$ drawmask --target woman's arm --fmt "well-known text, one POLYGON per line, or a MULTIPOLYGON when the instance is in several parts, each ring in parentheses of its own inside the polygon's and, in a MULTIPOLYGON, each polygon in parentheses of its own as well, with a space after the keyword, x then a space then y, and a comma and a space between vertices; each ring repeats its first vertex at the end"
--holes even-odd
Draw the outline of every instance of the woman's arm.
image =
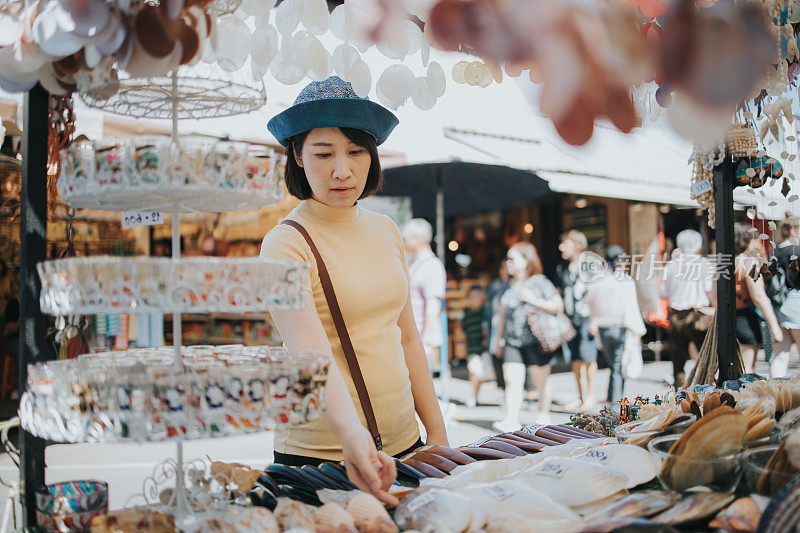
POLYGON ((769 298, 766 294, 764 288, 764 282, 762 277, 759 277, 758 280, 753 280, 751 276, 745 275, 746 284, 752 301, 761 313, 768 325, 772 336, 775 342, 781 342, 783 338, 782 330, 777 320, 769 298))
POLYGON ((396 505, 397 500, 386 492, 396 478, 396 472, 393 459, 382 452, 378 452, 369 432, 361 423, 344 379, 332 357, 331 347, 310 293, 306 293, 306 304, 303 309, 274 311, 270 313, 285 344, 291 351, 308 351, 326 356, 331 359, 326 387, 326 404, 323 416, 342 444, 343 452, 349 479, 361 489, 372 493, 385 502, 396 505))
POLYGON ((414 401, 416 411, 426 429, 427 435, 427 444, 437 444, 448 447, 448 442, 445 425, 443 420, 423 345, 415 323, 409 295, 399 317, 398 322, 401 332, 401 343, 403 348, 406 365, 408 369, 414 401))
POLYGON ((553 297, 546 299, 537 297, 530 289, 522 289, 521 299, 525 302, 546 312, 555 315, 556 315, 564 311, 563 299, 556 293, 553 297))

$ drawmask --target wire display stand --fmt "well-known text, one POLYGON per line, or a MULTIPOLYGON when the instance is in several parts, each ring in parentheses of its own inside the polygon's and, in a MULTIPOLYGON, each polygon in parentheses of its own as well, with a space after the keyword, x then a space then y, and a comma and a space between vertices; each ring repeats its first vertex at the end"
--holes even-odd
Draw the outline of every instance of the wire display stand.
MULTIPOLYGON (((180 74, 176 71, 169 76, 142 80, 130 79, 122 81, 119 92, 105 101, 90 95, 82 96, 88 105, 108 111, 138 118, 169 118, 172 122, 171 144, 181 150, 181 139, 178 135, 178 121, 182 119, 217 117, 250 112, 262 107, 266 100, 262 83, 258 88, 213 76, 204 77, 180 74)), ((172 513, 180 529, 191 530, 198 522, 196 492, 190 480, 199 481, 200 466, 184 464, 183 434, 172 435, 176 443, 175 458, 162 463, 150 478, 150 484, 144 487, 147 503, 162 505, 172 513), (175 480, 168 498, 161 499, 159 486, 168 480, 175 480)), ((103 309, 109 312, 121 311, 113 306, 114 297, 104 299, 96 305, 83 305, 92 299, 72 298, 76 291, 60 287, 53 290, 65 276, 57 274, 51 278, 44 274, 55 265, 50 262, 39 267, 44 287, 41 296, 42 311, 55 313, 76 312, 103 309)), ((275 264, 253 258, 242 263, 252 262, 256 269, 276 270, 277 275, 289 284, 282 295, 257 299, 259 310, 303 306, 304 300, 296 295, 292 298, 293 286, 301 287, 308 268, 304 265, 275 264)), ((291 398, 292 391, 299 394, 304 416, 318 416, 322 409, 324 380, 327 376, 327 362, 314 377, 303 376, 302 372, 288 376, 281 374, 281 384, 287 388, 285 396, 291 398), (304 394, 314 396, 313 409, 309 409, 304 394)), ((164 375, 187 376, 187 366, 182 354, 182 312, 192 306, 155 304, 156 308, 173 313, 173 350, 165 365, 174 369, 164 375)), ((178 203, 172 205, 172 267, 177 268, 191 259, 180 259, 180 214, 190 209, 178 203)), ((169 287, 156 278, 148 281, 147 268, 120 277, 139 285, 134 292, 146 286, 154 295, 159 291, 166 291, 169 287)), ((207 298, 201 306, 209 310, 223 310, 226 305, 237 300, 229 295, 214 298, 210 306, 207 298)), ((127 301, 126 307, 131 311, 144 310, 156 301, 142 298, 141 290, 137 296, 127 301)), ((97 275, 104 267, 82 279, 99 281, 111 293, 132 295, 131 291, 113 283, 103 284, 97 275)), ((155 260, 118 260, 123 269, 138 262, 140 267, 155 260)), ((84 258, 76 260, 107 266, 110 258, 84 258)), ((232 9, 240 0, 217 1, 218 9, 232 9)), ((43 407, 45 401, 37 405, 35 397, 29 397, 27 404, 32 412, 43 407)), ((213 258, 206 261, 206 269, 223 260, 213 258)), ((172 299, 173 302, 198 300, 194 297, 172 299)), ((288 412, 284 418, 288 421, 299 417, 288 412)), ((213 278, 214 274, 208 271, 202 278, 213 278)), ((239 379, 239 385, 245 390, 245 379, 239 379)), ((196 203, 192 207, 199 211, 203 203, 196 203)), ((252 293, 254 279, 247 282, 252 293)), ((69 270, 69 258, 62 266, 69 270)), ((138 431, 132 425, 127 431, 138 431)), ((105 208, 121 207, 105 204, 105 208)), ((84 296, 98 292, 90 290, 84 296)), ((104 195, 96 191, 96 198, 104 195)), ((249 309, 246 305, 238 310, 249 309)), ((95 206, 104 205, 98 201, 95 206)))

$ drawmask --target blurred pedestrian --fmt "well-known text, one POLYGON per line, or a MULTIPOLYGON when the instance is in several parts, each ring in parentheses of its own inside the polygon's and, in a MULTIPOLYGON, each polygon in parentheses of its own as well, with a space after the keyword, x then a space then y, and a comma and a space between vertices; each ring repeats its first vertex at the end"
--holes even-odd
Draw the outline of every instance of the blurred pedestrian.
POLYGON ((755 238, 749 225, 745 223, 736 223, 734 227, 736 256, 735 260, 736 324, 738 340, 740 344, 745 373, 753 373, 757 352, 763 342, 761 322, 765 320, 774 343, 782 343, 783 333, 775 315, 771 302, 764 289, 765 280, 761 275, 755 281, 749 273, 760 266, 762 254, 759 250, 760 240, 755 238))
POLYGON ((494 354, 502 354, 505 385, 505 399, 506 415, 504 419, 494 424, 493 428, 501 432, 513 431, 520 428, 519 415, 523 399, 526 370, 530 368, 534 383, 539 393, 538 408, 535 419, 537 423, 550 424, 550 396, 548 388, 548 380, 553 352, 545 353, 532 332, 528 320, 529 315, 537 310, 555 314, 563 312, 563 303, 556 288, 544 275, 540 259, 534 246, 526 241, 513 245, 508 251, 506 259, 508 271, 512 280, 511 285, 502 296, 497 328, 498 342, 493 348, 494 354))
MULTIPOLYGON (((505 259, 500 264, 498 275, 489 285, 486 292, 486 300, 484 308, 488 323, 488 345, 490 348, 498 345, 499 339, 497 335, 497 326, 500 320, 500 301, 502 296, 511 284, 505 259)), ((494 351, 490 349, 490 353, 492 356, 492 366, 498 388, 505 389, 505 384, 502 371, 502 354, 496 356, 494 351)))
POLYGON ((780 241, 775 248, 774 255, 778 263, 778 274, 769 280, 766 284, 767 292, 770 296, 777 319, 782 330, 783 338, 780 342, 773 340, 773 357, 770 367, 770 377, 786 377, 792 345, 800 352, 800 270, 798 270, 798 259, 800 255, 800 219, 793 217, 781 222, 778 228, 780 241))
POLYGON ((636 342, 643 336, 646 330, 639 308, 635 284, 632 278, 624 272, 625 252, 620 246, 612 245, 606 249, 602 276, 589 284, 587 299, 590 310, 590 323, 589 328, 592 335, 599 340, 602 353, 611 371, 608 385, 607 400, 613 407, 624 395, 623 357, 627 342, 636 342))
POLYGON ((434 374, 439 372, 439 353, 444 341, 442 329, 441 317, 446 288, 446 274, 444 266, 431 249, 432 229, 430 223, 423 219, 412 219, 405 224, 402 231, 406 251, 409 256, 410 296, 414 317, 428 358, 429 366, 434 374))
POLYGON ((568 409, 590 410, 595 406, 594 383, 597 367, 597 347, 589 333, 589 307, 586 299, 587 285, 580 275, 579 267, 581 254, 588 248, 588 242, 586 237, 581 231, 571 230, 562 235, 559 249, 565 261, 557 265, 557 285, 561 292, 564 304, 564 310, 576 331, 576 335, 562 346, 564 360, 570 364, 577 383, 579 398, 572 403, 567 405, 568 409))
POLYGON ((679 388, 684 384, 685 376, 684 370, 689 354, 689 345, 693 342, 698 351, 702 345, 706 334, 713 320, 714 290, 714 265, 706 258, 698 255, 703 245, 703 239, 700 233, 690 228, 679 233, 676 239, 677 247, 665 269, 660 289, 660 296, 668 300, 669 338, 669 351, 673 367, 674 387, 679 388))
POLYGON ((483 288, 478 285, 470 287, 467 299, 467 307, 464 311, 461 323, 466 339, 466 346, 468 357, 468 371, 473 393, 472 397, 466 402, 467 407, 475 407, 478 403, 478 396, 482 384, 493 377, 492 356, 488 353, 487 338, 487 323, 484 311, 485 295, 483 288))

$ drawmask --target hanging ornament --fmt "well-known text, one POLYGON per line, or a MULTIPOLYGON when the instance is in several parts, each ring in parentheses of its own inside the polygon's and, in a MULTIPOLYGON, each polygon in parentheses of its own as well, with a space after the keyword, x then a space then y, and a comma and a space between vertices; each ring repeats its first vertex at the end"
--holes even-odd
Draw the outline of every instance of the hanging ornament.
POLYGON ((800 275, 800 266, 798 263, 798 259, 799 258, 795 257, 790 261, 789 266, 789 271, 795 275, 800 275))
POLYGON ((781 189, 781 193, 784 197, 788 197, 789 193, 790 193, 790 189, 788 177, 784 177, 781 189))
POLYGON ((667 108, 671 105, 672 101, 672 96, 671 92, 669 88, 666 84, 661 84, 658 88, 655 93, 655 98, 660 107, 667 108))
POLYGON ((751 268, 748 274, 755 282, 758 278, 759 276, 759 271, 756 265, 754 264, 751 268))

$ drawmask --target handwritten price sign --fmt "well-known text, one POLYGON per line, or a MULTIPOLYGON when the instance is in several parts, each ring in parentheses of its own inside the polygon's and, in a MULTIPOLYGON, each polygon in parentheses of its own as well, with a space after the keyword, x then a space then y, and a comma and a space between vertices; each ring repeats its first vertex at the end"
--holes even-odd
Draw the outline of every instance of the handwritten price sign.
POLYGON ((126 229, 143 226, 159 225, 164 223, 164 217, 162 212, 152 211, 127 211, 122 213, 122 228, 126 229))

